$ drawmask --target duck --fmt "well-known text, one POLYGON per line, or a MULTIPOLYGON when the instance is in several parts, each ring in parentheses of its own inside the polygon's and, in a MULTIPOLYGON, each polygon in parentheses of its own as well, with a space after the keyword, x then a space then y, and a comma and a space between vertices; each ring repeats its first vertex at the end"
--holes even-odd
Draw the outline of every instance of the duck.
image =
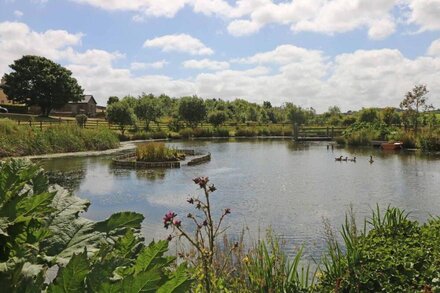
POLYGON ((347 162, 348 161, 348 157, 346 157, 343 159, 341 160, 347 162))
POLYGON ((372 164, 374 162, 373 157, 371 154, 370 157, 369 163, 372 164))
POLYGON ((353 159, 349 159, 349 161, 354 162, 356 162, 356 157, 353 157, 353 159))
POLYGON ((342 161, 343 156, 342 155, 338 158, 335 158, 335 161, 342 161))

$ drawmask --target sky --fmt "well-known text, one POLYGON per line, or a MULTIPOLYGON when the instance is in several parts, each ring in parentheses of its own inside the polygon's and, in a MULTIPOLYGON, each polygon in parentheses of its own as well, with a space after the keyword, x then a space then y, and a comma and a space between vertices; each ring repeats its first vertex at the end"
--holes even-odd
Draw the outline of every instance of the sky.
POLYGON ((37 55, 46 57, 68 68, 87 94, 93 94, 100 105, 105 105, 109 96, 139 95, 143 93, 166 94, 175 97, 195 95, 205 98, 220 98, 226 100, 241 98, 254 102, 270 101, 274 106, 289 102, 321 112, 336 104, 344 111, 370 107, 398 106, 405 94, 417 84, 426 84, 429 90, 428 101, 440 109, 440 0, 183 0, 0 0, 0 76, 10 71, 9 65, 24 55, 37 55))

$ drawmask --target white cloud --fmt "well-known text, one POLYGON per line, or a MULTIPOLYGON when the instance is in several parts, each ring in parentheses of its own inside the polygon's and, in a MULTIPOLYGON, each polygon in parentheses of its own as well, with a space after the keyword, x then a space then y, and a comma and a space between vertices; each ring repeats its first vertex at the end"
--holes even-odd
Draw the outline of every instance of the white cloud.
POLYGON ((409 20, 409 22, 420 26, 420 31, 436 30, 440 30, 440 0, 407 0, 411 9, 411 14, 409 20))
POLYGON ((133 61, 130 65, 130 69, 133 70, 142 70, 150 68, 156 69, 160 69, 169 63, 165 60, 161 60, 159 61, 154 62, 150 63, 134 62, 133 61))
POLYGON ((199 60, 191 59, 192 60, 187 60, 182 63, 183 67, 186 68, 197 69, 204 70, 202 69, 209 70, 221 70, 228 69, 229 67, 229 63, 224 61, 215 61, 207 59, 203 59, 199 60))
POLYGON ((79 45, 83 34, 72 34, 62 30, 51 30, 41 33, 36 32, 31 30, 26 24, 18 22, 0 22, 0 72, 5 72, 8 70, 8 66, 15 60, 25 55, 37 55, 44 56, 51 59, 58 60, 66 55, 71 54, 68 48, 73 45, 79 45))
POLYGON ((14 12, 14 16, 17 16, 15 17, 20 18, 24 15, 22 11, 18 10, 15 10, 14 12))
POLYGON ((7 66, 24 54, 34 54, 46 56, 68 67, 85 91, 94 95, 100 104, 104 104, 110 95, 124 96, 128 94, 137 95, 147 91, 156 94, 164 93, 174 96, 179 96, 196 94, 206 98, 214 98, 233 99, 239 97, 258 102, 270 99, 275 105, 290 101, 305 107, 313 106, 320 111, 324 111, 331 105, 338 104, 345 110, 373 106, 397 106, 405 93, 418 83, 427 84, 430 91, 429 99, 437 108, 440 104, 440 80, 437 75, 440 70, 439 40, 433 42, 426 53, 433 57, 425 56, 412 59, 405 56, 397 49, 361 50, 332 57, 319 50, 312 50, 288 44, 278 46, 272 50, 233 60, 227 68, 227 62, 206 59, 198 60, 187 60, 190 67, 198 67, 205 70, 199 74, 186 78, 173 78, 165 75, 139 74, 133 71, 158 63, 166 64, 165 60, 149 63, 132 63, 129 68, 116 68, 115 61, 126 57, 123 53, 92 49, 81 52, 77 50, 81 42, 82 34, 74 34, 64 31, 51 30, 44 32, 34 32, 26 24, 15 22, 2 22, 0 26, 0 75, 7 71, 7 66), (217 71, 208 73, 207 69, 217 71), (250 67, 246 69, 236 68, 250 67))
POLYGON ((440 57, 440 39, 436 39, 438 40, 433 41, 427 51, 427 54, 431 56, 435 56, 440 57))
POLYGON ((102 9, 131 11, 135 13, 132 19, 137 22, 142 21, 147 17, 173 17, 186 6, 191 8, 196 13, 201 13, 208 16, 218 16, 223 18, 228 22, 227 29, 233 36, 243 36, 255 33, 269 24, 289 25, 294 32, 313 32, 329 34, 342 33, 364 28, 368 30, 368 36, 372 39, 382 39, 395 32, 396 22, 393 16, 393 9, 402 12, 402 7, 408 8, 410 14, 408 22, 419 26, 421 31, 440 29, 440 0, 312 0, 287 0, 283 1, 267 0, 237 0, 233 4, 225 0, 128 0, 124 1, 110 0, 70 0, 80 3, 88 4, 102 9))
POLYGON ((188 53, 192 55, 210 55, 214 53, 214 51, 206 46, 198 39, 191 36, 187 34, 174 34, 172 35, 166 35, 152 39, 146 40, 143 46, 146 47, 154 47, 162 49, 162 51, 167 52, 174 51, 179 52, 188 53))

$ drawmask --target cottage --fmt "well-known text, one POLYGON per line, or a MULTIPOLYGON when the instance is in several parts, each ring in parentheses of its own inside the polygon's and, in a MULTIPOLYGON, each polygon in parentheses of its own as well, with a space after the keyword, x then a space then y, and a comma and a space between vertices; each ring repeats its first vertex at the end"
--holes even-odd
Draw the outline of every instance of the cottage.
POLYGON ((70 102, 61 108, 60 109, 56 109, 52 111, 53 114, 70 115, 85 114, 90 117, 94 117, 96 116, 97 108, 97 103, 93 96, 94 95, 85 95, 81 101, 75 102, 70 102))

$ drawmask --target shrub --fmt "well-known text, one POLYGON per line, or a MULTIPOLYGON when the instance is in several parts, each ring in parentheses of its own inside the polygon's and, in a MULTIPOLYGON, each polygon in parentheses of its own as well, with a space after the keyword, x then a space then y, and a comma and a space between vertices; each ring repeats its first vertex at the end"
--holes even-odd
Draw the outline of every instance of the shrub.
POLYGON ((131 135, 131 139, 134 140, 144 140, 151 139, 152 137, 151 133, 143 130, 141 131, 135 132, 135 133, 131 135))
POLYGON ((346 141, 344 137, 343 136, 339 136, 335 138, 335 142, 339 145, 345 145, 346 143, 346 141))
POLYGON ((157 130, 159 131, 155 131, 151 133, 151 137, 154 139, 166 139, 168 136, 166 132, 162 130, 157 130))
POLYGON ((213 133, 212 128, 195 128, 193 131, 193 136, 196 137, 212 137, 213 135, 213 133))
POLYGON ((258 135, 258 134, 255 128, 252 128, 247 127, 243 128, 238 128, 235 132, 235 136, 238 137, 254 137, 258 135))
POLYGON ((83 114, 79 114, 75 116, 76 121, 78 125, 79 126, 83 128, 84 128, 88 119, 87 115, 83 114))
POLYGON ((229 129, 225 127, 219 127, 214 129, 213 136, 218 137, 229 137, 230 135, 229 129))
POLYGON ((423 152, 440 152, 440 132, 429 131, 424 133, 420 134, 418 138, 418 144, 420 148, 423 152))
POLYGON ((182 138, 191 138, 193 135, 193 129, 189 128, 185 128, 181 130, 180 129, 179 134, 180 134, 182 138))

